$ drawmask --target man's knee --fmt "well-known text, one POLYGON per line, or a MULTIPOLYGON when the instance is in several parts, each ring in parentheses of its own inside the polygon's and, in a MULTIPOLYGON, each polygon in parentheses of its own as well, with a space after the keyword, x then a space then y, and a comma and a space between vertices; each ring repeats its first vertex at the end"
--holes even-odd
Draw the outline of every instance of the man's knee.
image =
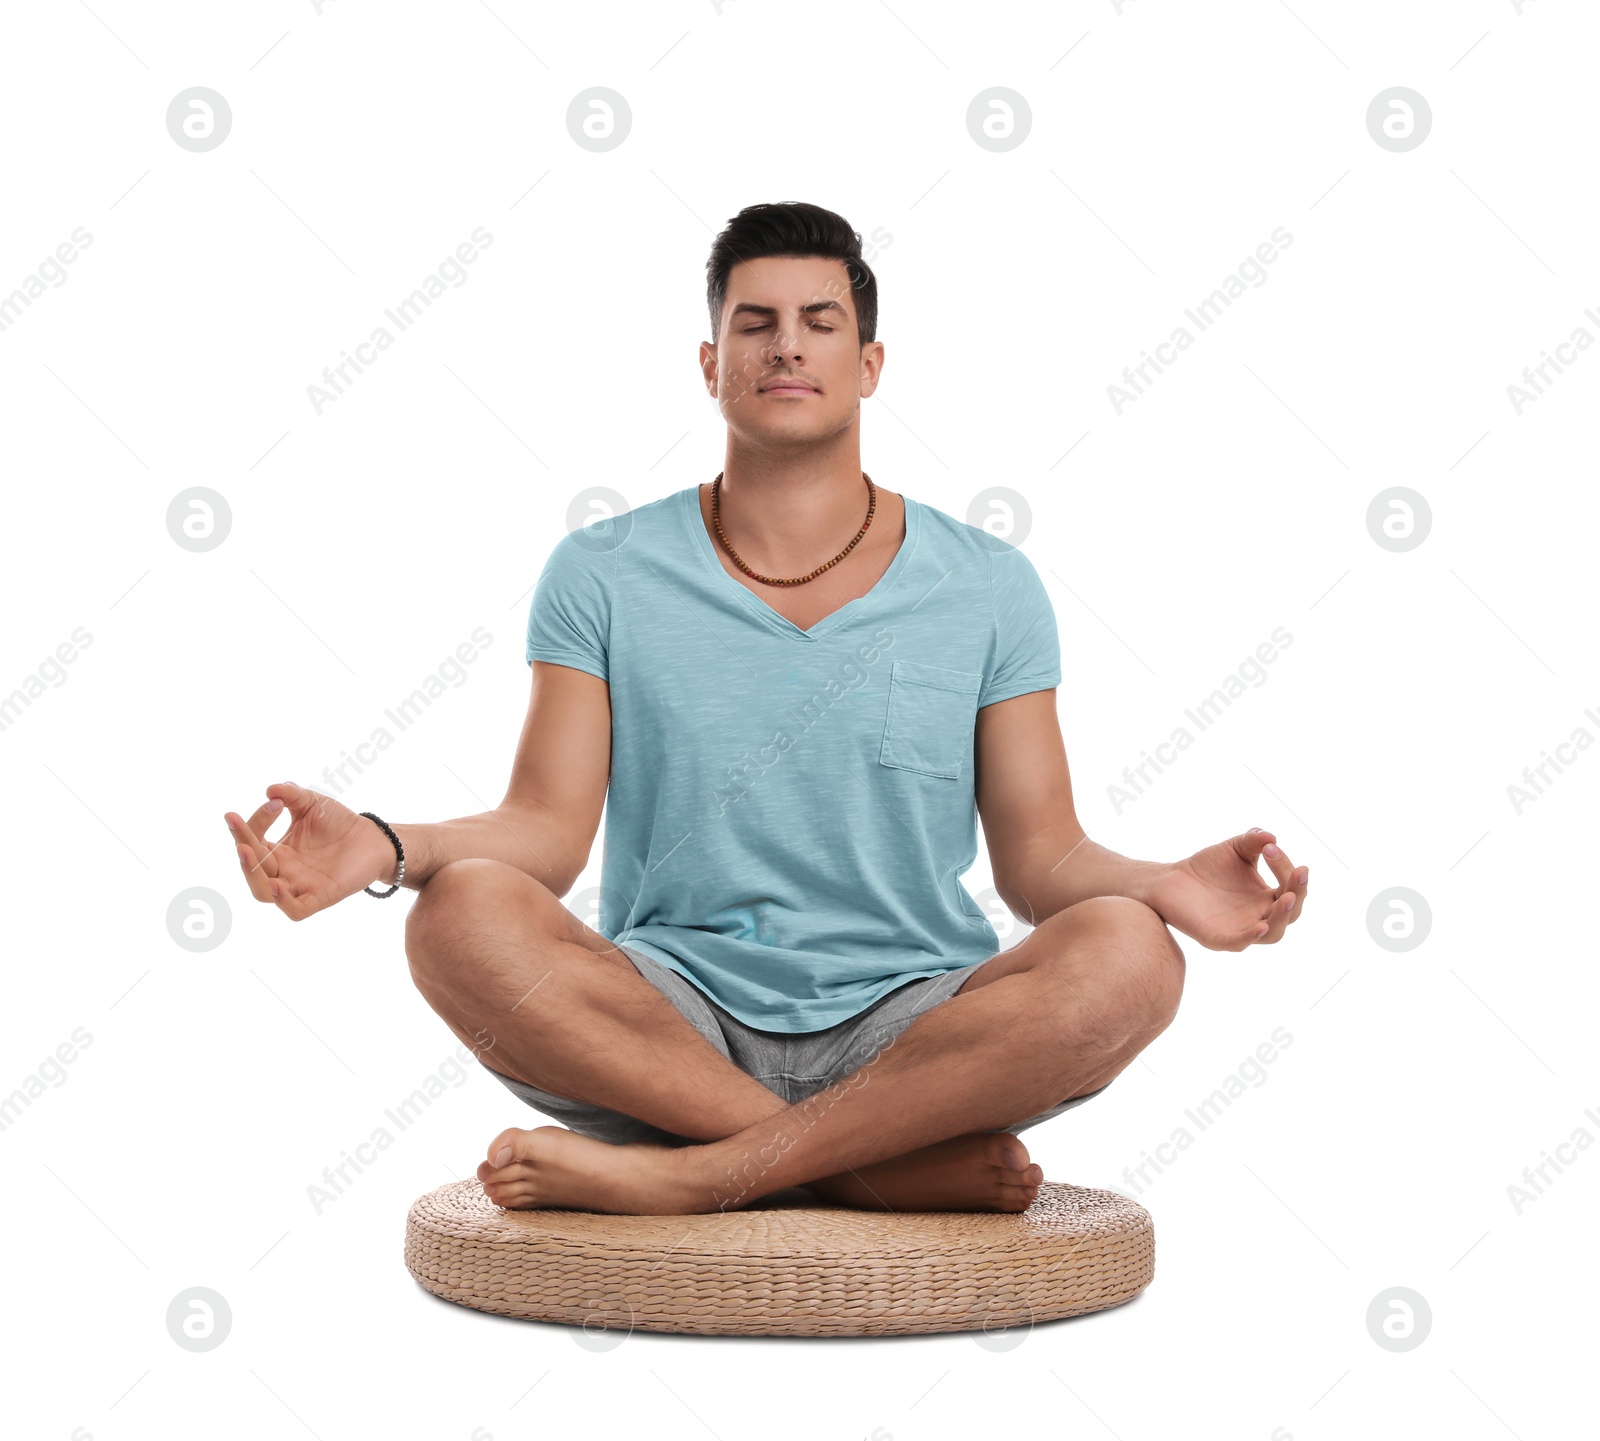
POLYGON ((1186 972, 1185 954, 1161 917, 1145 903, 1120 896, 1101 896, 1082 901, 1061 914, 1074 918, 1081 943, 1090 945, 1097 954, 1096 972, 1104 979, 1097 989, 1109 1018, 1130 1035, 1153 1037, 1168 1026, 1179 1008, 1186 972))
POLYGON ((411 972, 419 987, 438 980, 446 970, 456 973, 471 948, 470 937, 493 923, 504 897, 515 887, 517 870, 501 862, 485 858, 466 858, 445 863, 431 875, 412 904, 405 924, 405 946, 411 972))

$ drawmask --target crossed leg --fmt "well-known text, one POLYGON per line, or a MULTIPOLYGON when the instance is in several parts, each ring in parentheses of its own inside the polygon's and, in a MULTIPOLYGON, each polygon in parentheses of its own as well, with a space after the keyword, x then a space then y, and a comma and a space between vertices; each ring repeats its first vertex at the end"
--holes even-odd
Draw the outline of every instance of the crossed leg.
POLYGON ((407 952, 418 988, 456 1034, 477 1052, 492 1048, 495 1069, 538 1088, 631 1115, 699 1143, 681 1148, 613 1146, 553 1126, 497 1135, 479 1172, 492 1199, 505 1206, 559 1205, 628 1213, 666 1214, 734 1208, 795 1184, 842 1204, 951 1209, 1023 1209, 1041 1179, 1019 1140, 1000 1128, 1109 1083, 1171 1020, 1181 995, 1184 957, 1164 925, 1146 906, 1117 897, 1085 901, 1045 921, 1020 945, 976 967, 958 993, 917 1019, 859 1071, 792 1106, 719 1054, 613 944, 576 920, 544 886, 498 861, 472 860, 445 865, 423 888, 407 920, 407 952))

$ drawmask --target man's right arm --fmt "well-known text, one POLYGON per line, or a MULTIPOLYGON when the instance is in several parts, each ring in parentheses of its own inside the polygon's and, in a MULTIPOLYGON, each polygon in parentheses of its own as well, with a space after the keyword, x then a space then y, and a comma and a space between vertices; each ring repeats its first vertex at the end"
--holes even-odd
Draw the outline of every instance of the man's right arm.
MULTIPOLYGON (((587 864, 602 813, 610 772, 611 720, 608 682, 576 668, 535 660, 532 664, 531 696, 505 797, 494 810, 436 824, 393 824, 406 854, 405 887, 419 890, 440 867, 457 858, 491 858, 520 870, 540 881, 558 898, 567 894, 587 864)), ((383 884, 393 884, 395 867, 392 846, 383 884)))

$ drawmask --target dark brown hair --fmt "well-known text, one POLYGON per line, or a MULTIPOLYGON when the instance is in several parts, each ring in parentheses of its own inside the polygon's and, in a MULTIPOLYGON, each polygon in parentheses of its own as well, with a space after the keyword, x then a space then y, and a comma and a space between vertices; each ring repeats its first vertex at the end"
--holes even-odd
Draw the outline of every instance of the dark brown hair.
POLYGON ((769 256, 819 257, 841 260, 849 276, 857 317, 859 345, 876 340, 877 286, 875 275, 862 258, 862 238, 842 216, 818 206, 799 201, 749 205, 732 218, 714 241, 707 264, 707 295, 712 337, 719 337, 729 272, 736 263, 769 256))

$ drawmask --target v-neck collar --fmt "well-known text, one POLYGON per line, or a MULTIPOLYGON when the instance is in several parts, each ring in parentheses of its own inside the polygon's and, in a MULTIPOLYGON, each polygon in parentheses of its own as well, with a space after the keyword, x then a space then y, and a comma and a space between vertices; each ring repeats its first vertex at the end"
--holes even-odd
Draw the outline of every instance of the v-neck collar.
POLYGON ((800 628, 727 572, 716 554, 700 511, 697 485, 681 490, 681 513, 691 534, 691 542, 718 581, 734 590, 757 616, 773 627, 792 637, 807 640, 818 640, 852 618, 873 601, 888 591, 907 567, 917 539, 920 505, 908 495, 902 494, 905 516, 906 533, 888 567, 866 594, 848 601, 807 629, 800 628))

